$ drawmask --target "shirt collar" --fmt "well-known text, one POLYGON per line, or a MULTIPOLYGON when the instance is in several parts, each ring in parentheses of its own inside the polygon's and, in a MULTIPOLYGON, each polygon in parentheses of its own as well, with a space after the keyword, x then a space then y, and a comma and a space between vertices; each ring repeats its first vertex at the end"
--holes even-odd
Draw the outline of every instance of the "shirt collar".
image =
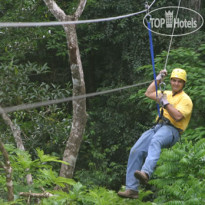
POLYGON ((183 92, 183 89, 175 93, 172 92, 172 97, 174 97, 174 96, 183 92))

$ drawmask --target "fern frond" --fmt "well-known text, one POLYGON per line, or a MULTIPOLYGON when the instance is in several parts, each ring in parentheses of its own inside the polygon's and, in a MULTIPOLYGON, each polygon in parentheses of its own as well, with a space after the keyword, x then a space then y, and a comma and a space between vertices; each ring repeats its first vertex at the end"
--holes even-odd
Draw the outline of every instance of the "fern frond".
POLYGON ((205 148, 205 138, 200 139, 197 143, 196 143, 194 147, 196 151, 196 152, 200 150, 204 150, 205 148))
POLYGON ((166 203, 163 204, 165 205, 185 205, 185 202, 177 200, 173 200, 175 201, 170 201, 166 203))
POLYGON ((177 166, 175 165, 177 164, 171 163, 165 163, 162 165, 157 167, 156 172, 155 170, 155 174, 156 174, 160 177, 166 177, 173 174, 176 175, 173 173, 177 173, 179 171, 179 167, 177 166))
POLYGON ((192 198, 190 199, 185 202, 185 205, 200 205, 205 204, 205 199, 199 198, 192 198))
POLYGON ((165 161, 170 161, 168 162, 173 161, 178 161, 181 157, 182 155, 183 157, 183 150, 176 150, 172 149, 170 150, 163 150, 163 151, 160 157, 160 160, 165 161))
POLYGON ((175 181, 171 178, 156 178, 158 179, 153 179, 149 181, 149 184, 155 185, 156 187, 160 189, 161 188, 166 188, 164 187, 169 186, 173 184, 174 182, 175 181))
POLYGON ((57 162, 62 163, 68 165, 70 164, 66 162, 61 160, 58 160, 58 157, 47 155, 45 155, 43 150, 37 149, 36 149, 38 156, 41 162, 57 162))

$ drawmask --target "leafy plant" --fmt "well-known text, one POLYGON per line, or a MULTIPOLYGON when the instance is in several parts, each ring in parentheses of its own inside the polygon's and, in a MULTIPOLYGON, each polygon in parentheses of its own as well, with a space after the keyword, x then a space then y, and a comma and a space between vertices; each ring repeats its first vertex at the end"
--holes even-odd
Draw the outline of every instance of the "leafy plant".
MULTIPOLYGON (((14 186, 14 192, 16 200, 21 199, 23 202, 23 199, 19 196, 19 192, 33 192, 42 193, 43 188, 48 192, 52 192, 54 186, 58 186, 63 188, 67 185, 73 186, 77 183, 72 179, 68 179, 63 177, 59 177, 57 172, 55 172, 51 163, 52 162, 62 163, 69 164, 60 160, 56 157, 48 155, 45 155, 43 151, 37 148, 37 159, 31 161, 31 156, 28 152, 16 149, 11 145, 6 145, 10 157, 11 165, 13 172, 13 176, 12 178, 14 186), (26 177, 27 174, 31 174, 33 179, 33 184, 27 186, 26 177)), ((2 176, 0 182, 0 190, 3 201, 5 194, 6 179, 1 169, 2 176)))
MULTIPOLYGON (((112 190, 107 190, 106 188, 100 187, 87 188, 87 187, 82 185, 80 182, 76 183, 73 179, 69 179, 62 177, 58 177, 57 173, 53 168, 51 162, 60 163, 67 163, 62 161, 55 157, 49 155, 45 155, 43 151, 37 148, 37 159, 31 161, 31 155, 24 151, 16 149, 11 145, 6 145, 6 149, 7 149, 10 155, 10 159, 13 172, 14 191, 15 195, 15 201, 11 203, 24 204, 28 200, 24 197, 18 195, 20 192, 43 193, 48 192, 53 195, 48 198, 42 199, 41 204, 47 205, 48 204, 58 205, 65 204, 71 204, 75 205, 79 204, 92 205, 111 205, 116 204, 122 205, 126 203, 131 205, 136 203, 141 204, 152 204, 149 202, 142 202, 143 198, 150 194, 150 191, 142 192, 138 200, 127 199, 123 199, 117 196, 116 192, 112 190), (26 180, 26 176, 28 173, 32 173, 33 184, 27 186, 26 180), (68 192, 61 190, 54 190, 53 187, 57 185, 63 189, 67 184, 70 187, 68 192)), ((0 184, 0 189, 2 193, 5 192, 5 177, 1 177, 0 184)), ((4 202, 5 198, 3 193, 0 199, 3 205, 9 203, 4 202)), ((35 203, 36 199, 34 197, 29 200, 31 203, 35 203)))
POLYGON ((191 204, 195 205, 199 204, 203 204, 205 201, 204 187, 205 168, 204 170, 205 160, 205 131, 205 127, 201 127, 194 131, 190 129, 187 134, 183 135, 182 142, 177 144, 170 150, 164 150, 161 155, 157 168, 154 175, 154 179, 150 183, 158 188, 157 197, 155 202, 159 203, 168 204, 187 204, 185 205, 191 204), (190 138, 194 140, 190 142, 190 138))

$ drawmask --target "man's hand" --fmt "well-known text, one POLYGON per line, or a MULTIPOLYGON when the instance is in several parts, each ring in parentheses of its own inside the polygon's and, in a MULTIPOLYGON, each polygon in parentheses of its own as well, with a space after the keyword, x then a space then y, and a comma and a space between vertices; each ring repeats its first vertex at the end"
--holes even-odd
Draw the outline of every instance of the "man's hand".
MULTIPOLYGON (((153 100, 157 100, 158 102, 158 99, 156 97, 156 92, 155 81, 153 81, 149 86, 146 91, 145 94, 147 97, 153 100)), ((158 80, 157 84, 161 83, 158 81, 162 81, 163 77, 167 75, 167 71, 165 70, 161 70, 159 75, 157 77, 157 82, 158 80)))
POLYGON ((165 70, 161 70, 159 74, 157 75, 156 80, 158 81, 162 81, 163 78, 167 75, 167 71, 164 69, 165 70))
POLYGON ((157 100, 160 105, 165 108, 169 103, 167 99, 167 95, 165 94, 160 94, 159 93, 158 98, 157 100))

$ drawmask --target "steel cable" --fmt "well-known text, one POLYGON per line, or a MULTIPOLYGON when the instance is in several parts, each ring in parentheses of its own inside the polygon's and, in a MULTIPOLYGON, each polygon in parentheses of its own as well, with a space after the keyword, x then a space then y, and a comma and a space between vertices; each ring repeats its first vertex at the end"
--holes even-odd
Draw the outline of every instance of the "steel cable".
POLYGON ((76 100, 87 98, 110 93, 119 91, 135 87, 142 86, 146 84, 151 83, 151 81, 147 81, 149 82, 137 83, 139 84, 130 85, 118 88, 116 88, 108 90, 97 92, 81 95, 77 96, 73 96, 65 98, 53 100, 51 100, 40 102, 33 103, 27 104, 23 104, 9 107, 5 107, 1 109, 0 110, 1 115, 3 113, 15 112, 16 111, 32 109, 37 108, 43 106, 47 106, 49 105, 63 103, 76 100))
MULTIPOLYGON (((141 11, 129 14, 115 17, 111 17, 98 19, 85 20, 69 21, 51 22, 0 22, 0 27, 34 27, 51 26, 55 26, 71 24, 78 24, 93 23, 109 21, 126 18, 129 17, 137 15, 143 13, 147 12, 147 9, 141 11)), ((151 4, 149 8, 154 4, 156 0, 154 0, 151 4)))

